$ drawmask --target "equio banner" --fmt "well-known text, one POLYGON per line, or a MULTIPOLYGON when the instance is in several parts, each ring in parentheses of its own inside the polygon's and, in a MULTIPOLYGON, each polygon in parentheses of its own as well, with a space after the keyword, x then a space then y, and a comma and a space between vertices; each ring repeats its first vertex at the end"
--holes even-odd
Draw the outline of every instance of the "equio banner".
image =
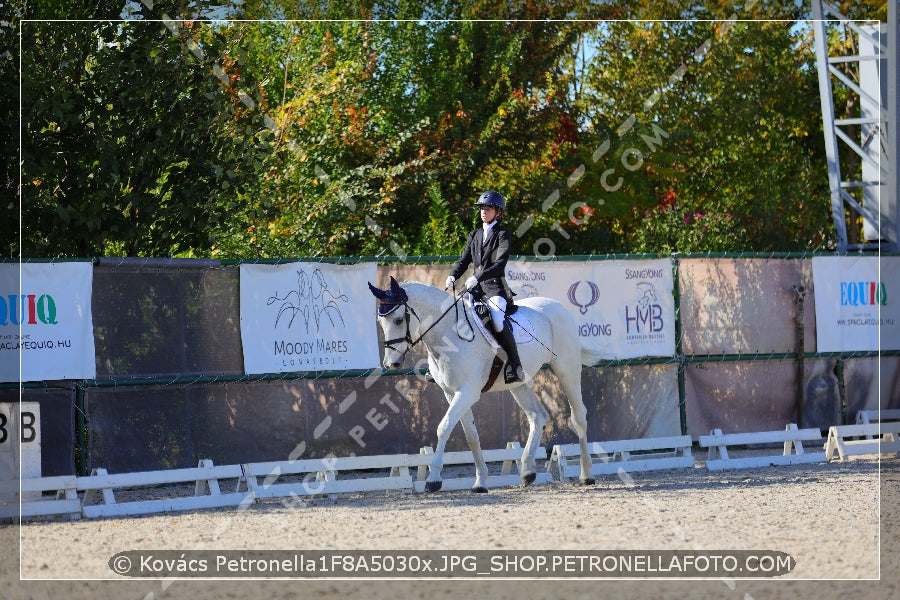
POLYGON ((90 262, 0 264, 0 382, 14 382, 21 381, 91 379, 96 376, 95 350, 91 307, 93 268, 90 262))
POLYGON ((519 299, 534 296, 549 297, 562 303, 575 318, 582 347, 588 351, 592 361, 644 357, 666 357, 675 355, 675 322, 672 263, 669 259, 569 262, 516 262, 507 264, 507 280, 519 299))
POLYGON ((812 263, 815 297, 817 348, 818 352, 900 350, 900 257, 850 256, 814 257, 812 263))
POLYGON ((242 264, 240 268, 240 323, 245 373, 251 374, 375 368, 379 366, 378 338, 373 299, 366 283, 376 280, 376 264, 340 265, 298 262, 278 265, 262 265, 242 264))

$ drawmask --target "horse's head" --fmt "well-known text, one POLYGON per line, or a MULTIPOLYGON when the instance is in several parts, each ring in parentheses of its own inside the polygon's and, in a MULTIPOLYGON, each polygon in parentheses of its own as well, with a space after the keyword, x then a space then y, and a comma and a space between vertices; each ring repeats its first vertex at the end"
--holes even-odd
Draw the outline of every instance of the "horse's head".
POLYGON ((369 288, 373 295, 379 300, 378 309, 378 320, 385 339, 385 350, 383 362, 383 367, 395 369, 399 368, 412 343, 409 321, 411 309, 407 303, 408 297, 406 292, 392 276, 389 289, 382 290, 369 283, 369 288))

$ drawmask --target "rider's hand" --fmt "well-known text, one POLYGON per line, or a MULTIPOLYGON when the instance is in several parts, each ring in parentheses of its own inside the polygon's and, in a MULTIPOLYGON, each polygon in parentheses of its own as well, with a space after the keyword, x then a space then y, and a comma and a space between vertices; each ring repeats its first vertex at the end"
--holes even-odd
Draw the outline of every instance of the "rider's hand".
POLYGON ((451 275, 447 277, 445 284, 445 289, 453 287, 456 280, 456 278, 451 275))
POLYGON ((469 291, 471 290, 478 285, 479 282, 475 276, 471 276, 473 277, 468 278, 466 282, 465 283, 466 290, 469 291))

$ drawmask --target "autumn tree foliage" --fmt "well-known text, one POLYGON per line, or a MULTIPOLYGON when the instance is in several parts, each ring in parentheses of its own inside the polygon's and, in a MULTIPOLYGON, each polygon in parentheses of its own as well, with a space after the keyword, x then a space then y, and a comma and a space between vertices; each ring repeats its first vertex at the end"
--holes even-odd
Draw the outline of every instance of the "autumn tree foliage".
MULTIPOLYGON (((54 2, 4 3, 6 28, 25 15, 21 39, 21 247, 9 250, 27 256, 207 256, 223 258, 454 254, 474 221, 473 203, 483 189, 496 189, 508 198, 507 226, 515 232, 515 252, 525 255, 829 249, 833 240, 811 32, 793 1, 725 2, 530 2, 513 4, 402 1, 343 4, 249 0, 214 3, 162 1, 86 4, 76 17, 97 20, 64 22, 41 20, 55 11, 76 10, 54 2)), ((17 106, 10 89, 3 97, 6 122, 14 123, 17 106)), ((14 230, 16 201, 9 196, 3 231, 14 230)), ((20 81, 12 59, 0 63, 8 81, 20 81)), ((9 168, 5 187, 15 189, 18 173, 9 168)))

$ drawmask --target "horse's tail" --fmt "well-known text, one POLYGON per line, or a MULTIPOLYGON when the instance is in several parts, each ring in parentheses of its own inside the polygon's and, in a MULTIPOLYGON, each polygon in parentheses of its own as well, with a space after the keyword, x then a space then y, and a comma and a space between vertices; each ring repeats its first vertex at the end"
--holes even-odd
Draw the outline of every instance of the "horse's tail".
POLYGON ((581 363, 585 366, 595 366, 598 362, 607 358, 598 350, 589 348, 581 347, 581 363))

